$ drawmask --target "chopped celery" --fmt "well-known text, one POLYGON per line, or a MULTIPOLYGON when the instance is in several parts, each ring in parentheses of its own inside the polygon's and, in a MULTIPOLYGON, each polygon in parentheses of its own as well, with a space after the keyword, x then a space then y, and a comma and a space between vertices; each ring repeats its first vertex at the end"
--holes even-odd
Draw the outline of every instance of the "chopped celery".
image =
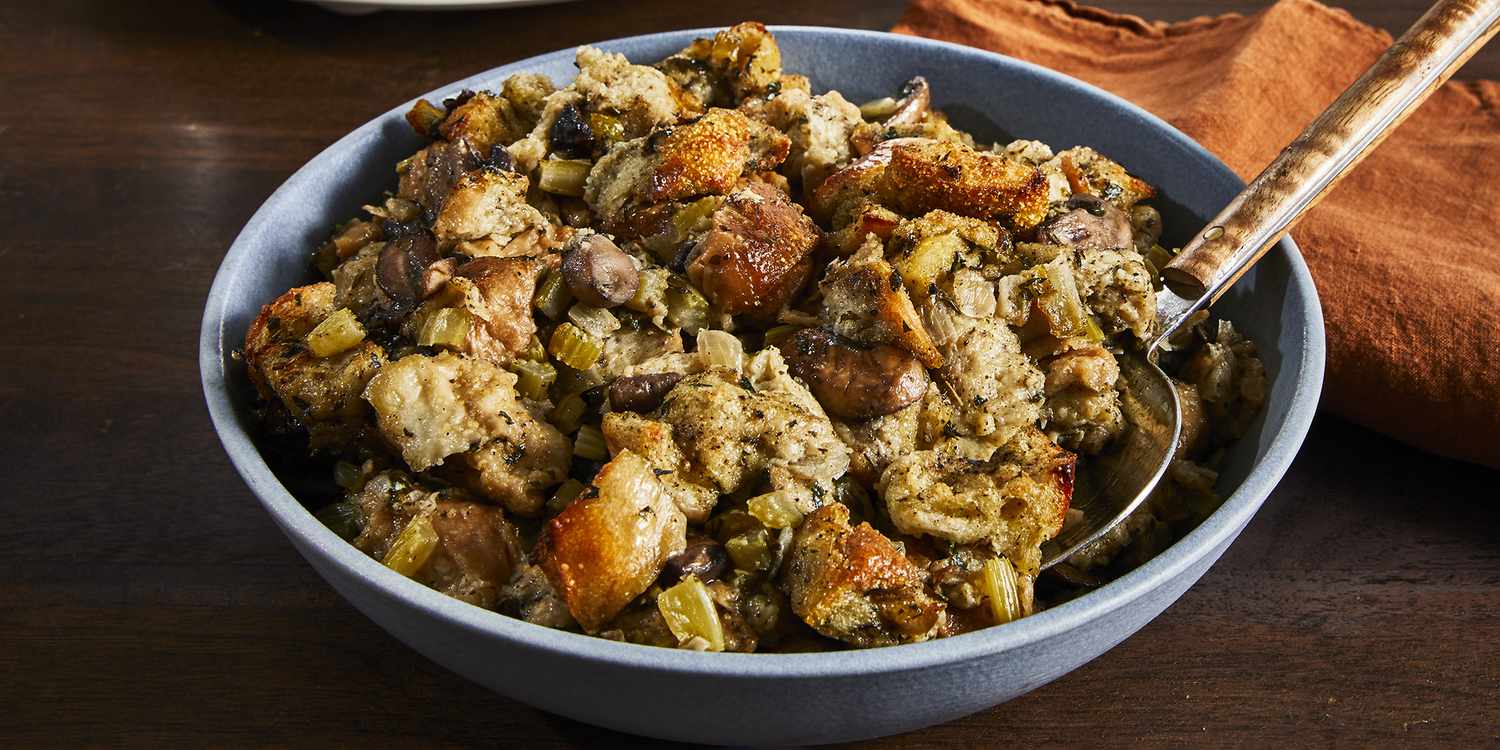
POLYGON ((670 274, 666 269, 658 267, 651 267, 640 270, 638 287, 633 298, 625 303, 624 307, 654 318, 665 315, 668 309, 665 300, 670 274))
POLYGON ((777 529, 794 527, 800 523, 804 514, 795 497, 785 491, 775 491, 750 498, 747 502, 747 510, 767 527, 777 529))
POLYGON ((621 324, 616 316, 606 309, 592 306, 580 302, 573 305, 568 311, 567 316, 570 321, 591 335, 600 338, 605 338, 621 328, 621 324))
POLYGON ((398 535, 383 560, 386 566, 410 578, 421 570, 436 549, 438 538, 429 515, 425 513, 414 517, 398 535))
POLYGON ((606 440, 600 429, 591 425, 584 425, 579 429, 574 441, 574 455, 588 460, 599 461, 607 460, 609 456, 606 440))
POLYGON ((533 334, 528 343, 527 348, 523 351, 522 355, 525 359, 538 362, 542 362, 546 361, 547 355, 545 347, 537 336, 533 334))
POLYGON ((416 342, 422 346, 441 346, 460 350, 465 346, 472 323, 471 314, 465 308, 440 308, 431 312, 422 323, 416 342))
POLYGON ((516 391, 521 397, 536 401, 544 401, 548 396, 548 390, 557 377, 557 372, 554 366, 547 362, 538 362, 530 360, 514 360, 507 368, 517 375, 516 391))
POLYGON ((549 416, 549 421, 564 434, 570 434, 577 430, 581 424, 582 419, 587 407, 580 394, 571 393, 561 399, 554 408, 549 416))
POLYGON ((724 647, 724 634, 718 611, 706 586, 695 577, 691 576, 659 594, 656 604, 671 631, 681 644, 697 638, 705 642, 709 651, 722 651, 724 647))
POLYGON ((992 616, 997 624, 1002 624, 1019 618, 1023 616, 1018 577, 1013 565, 1004 556, 986 560, 981 572, 980 588, 988 602, 992 616))
POLYGON ((347 350, 359 344, 365 338, 365 330, 348 308, 340 308, 331 314, 316 326, 307 336, 307 345, 316 356, 327 357, 347 350))
POLYGON ((560 269, 553 269, 548 271, 533 297, 533 306, 549 318, 553 320, 560 320, 564 315, 572 302, 572 295, 568 289, 563 275, 560 269))
POLYGON ((594 365, 602 351, 602 343, 596 338, 572 323, 566 322, 557 326, 550 339, 548 349, 552 356, 564 364, 577 370, 588 370, 594 365))
POLYGON ((673 215, 672 220, 676 244, 685 241, 695 234, 706 231, 710 228, 710 221, 713 214, 723 203, 723 197, 711 196, 696 200, 683 208, 673 215))
POLYGON ((763 529, 755 529, 730 537, 725 543, 725 549, 736 569, 751 572, 762 572, 770 569, 772 561, 768 533, 763 529))
POLYGON ((569 160, 547 159, 540 164, 540 177, 538 185, 542 191, 553 194, 575 197, 583 196, 586 182, 592 166, 588 160, 569 160))
POLYGON ((566 508, 583 493, 585 486, 576 479, 567 479, 546 502, 546 508, 549 513, 555 514, 560 512, 566 508))
POLYGON ((671 325, 682 329, 689 334, 696 334, 698 330, 707 325, 709 308, 706 298, 683 277, 673 273, 668 279, 665 300, 667 307, 666 319, 671 325))
POLYGON ((1060 256, 1051 262, 1034 267, 1028 272, 1032 277, 1029 287, 1039 309, 1046 321, 1051 334, 1060 339, 1076 336, 1088 335, 1089 315, 1080 297, 1072 269, 1066 256, 1060 256))

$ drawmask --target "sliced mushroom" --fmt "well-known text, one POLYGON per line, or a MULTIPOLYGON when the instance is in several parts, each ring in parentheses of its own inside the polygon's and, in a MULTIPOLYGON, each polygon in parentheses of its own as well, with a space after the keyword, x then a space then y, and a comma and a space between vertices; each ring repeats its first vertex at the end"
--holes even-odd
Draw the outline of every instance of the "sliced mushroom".
POLYGON ((678 373, 653 373, 616 378, 608 387, 608 397, 611 408, 616 411, 627 411, 641 413, 653 411, 659 406, 666 395, 684 376, 678 373))
POLYGON ((570 239, 564 250, 562 269, 565 282, 575 298, 589 305, 602 308, 615 307, 631 299, 636 293, 639 283, 639 274, 631 258, 606 236, 589 232, 580 232, 570 239))
POLYGON ((430 233, 421 232, 402 235, 389 241, 382 250, 377 262, 376 281, 380 289, 397 309, 407 309, 425 296, 425 273, 439 258, 435 239, 430 233))
POLYGON ((552 151, 570 159, 589 157, 595 145, 595 136, 590 126, 576 106, 569 104, 564 107, 557 117, 549 131, 549 144, 552 151))
POLYGON ((803 380, 820 403, 833 415, 852 420, 864 420, 893 413, 919 400, 927 389, 927 376, 922 364, 905 350, 884 344, 863 348, 846 343, 833 333, 820 329, 803 329, 783 343, 781 347, 791 373, 803 380))
POLYGON ((1129 216, 1113 204, 1089 193, 1074 193, 1065 204, 1071 210, 1044 224, 1038 231, 1039 241, 1070 246, 1085 252, 1108 249, 1131 248, 1135 246, 1131 221, 1129 216))
POLYGON ((712 538, 698 537, 688 541, 683 552, 674 555, 666 560, 661 579, 664 584, 675 582, 689 576, 695 577, 702 581, 707 582, 719 579, 729 567, 729 559, 725 548, 712 538))
POLYGON ((931 101, 930 88, 924 77, 916 76, 903 85, 901 98, 897 103, 895 112, 883 122, 888 128, 918 125, 925 119, 930 110, 931 101))

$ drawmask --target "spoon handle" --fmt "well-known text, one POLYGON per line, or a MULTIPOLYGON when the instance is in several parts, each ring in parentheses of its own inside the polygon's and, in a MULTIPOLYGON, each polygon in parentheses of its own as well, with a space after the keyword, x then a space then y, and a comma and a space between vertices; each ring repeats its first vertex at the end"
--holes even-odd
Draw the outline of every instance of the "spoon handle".
POLYGON ((1500 0, 1440 0, 1292 142, 1162 270, 1167 288, 1190 303, 1180 306, 1176 320, 1163 320, 1164 334, 1173 331, 1187 314, 1213 303, 1347 173, 1500 29, 1500 0))

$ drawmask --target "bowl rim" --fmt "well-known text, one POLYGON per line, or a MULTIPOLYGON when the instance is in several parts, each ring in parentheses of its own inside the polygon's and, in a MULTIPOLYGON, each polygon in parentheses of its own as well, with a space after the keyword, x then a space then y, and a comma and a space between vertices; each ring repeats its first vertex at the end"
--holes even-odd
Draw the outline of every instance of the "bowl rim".
MULTIPOLYGON (((234 299, 243 245, 252 245, 261 228, 275 220, 267 211, 277 195, 311 179, 309 169, 329 153, 405 110, 407 101, 347 133, 299 168, 258 208, 226 252, 209 291, 199 335, 200 376, 211 420, 231 463, 279 527, 318 569, 328 564, 405 606, 453 626, 561 657, 671 674, 770 679, 848 677, 922 669, 965 661, 1028 646, 1100 618, 1139 599, 1185 571, 1239 532, 1255 513, 1290 464, 1309 429, 1321 391, 1325 352, 1322 311, 1314 283, 1295 243, 1288 236, 1279 245, 1289 264, 1288 286, 1306 299, 1305 346, 1283 425, 1245 479, 1210 517, 1150 561, 1095 591, 1013 623, 945 638, 887 648, 808 653, 706 653, 625 643, 536 625, 456 600, 394 572, 329 531, 279 482, 236 417, 226 384, 225 352, 238 348, 239 331, 225 331, 227 301, 234 299)), ((1159 130, 1231 177, 1233 172, 1199 144, 1163 120, 1119 96, 1059 72, 1023 60, 959 44, 890 32, 795 25, 772 25, 772 32, 883 41, 960 54, 1020 69, 1078 93, 1101 97, 1159 130)), ((439 98, 466 85, 540 65, 573 50, 561 49, 498 66, 422 94, 439 98)), ((720 26, 645 34, 592 43, 602 48, 711 36, 720 26)))

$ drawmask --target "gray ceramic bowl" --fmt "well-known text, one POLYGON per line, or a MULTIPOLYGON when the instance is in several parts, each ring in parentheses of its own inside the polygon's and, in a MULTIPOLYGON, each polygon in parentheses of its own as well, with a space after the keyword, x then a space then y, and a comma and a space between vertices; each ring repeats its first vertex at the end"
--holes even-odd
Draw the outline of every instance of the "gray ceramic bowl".
MULTIPOLYGON (((624 644, 538 627, 449 599, 382 566, 326 530, 286 489, 255 447, 250 388, 232 353, 260 305, 307 278, 305 255, 338 222, 354 215, 362 203, 393 184, 392 165, 420 146, 402 119, 405 103, 336 142, 290 178, 250 220, 224 259, 210 293, 201 332, 200 369, 211 416, 233 464, 299 552, 350 602, 410 647, 471 680, 547 711, 627 732, 681 740, 741 744, 830 742, 886 735, 944 722, 990 707, 1052 681, 1106 651, 1150 621, 1195 582, 1237 536, 1286 470, 1304 437, 1318 401, 1324 362, 1323 324, 1314 286, 1294 244, 1284 240, 1218 307, 1260 342, 1272 383, 1268 407, 1250 435, 1234 447, 1220 482, 1228 500, 1208 521, 1146 565, 1095 592, 1013 624, 937 641, 882 649, 819 654, 708 654, 624 644)), ((880 33, 796 27, 776 29, 788 69, 810 75, 816 89, 837 88, 854 102, 889 94, 917 72, 930 80, 937 104, 982 140, 1012 136, 1041 139, 1059 148, 1080 144, 1095 146, 1162 190, 1169 237, 1179 243, 1239 190, 1241 183, 1223 164, 1169 125, 1124 101, 1065 76, 1005 57, 944 43, 880 33)), ((496 68, 427 95, 436 100, 464 88, 494 87, 511 72, 541 71, 564 83, 574 75, 571 49, 496 68)), ((640 62, 660 59, 710 30, 649 35, 600 44, 640 62)))

